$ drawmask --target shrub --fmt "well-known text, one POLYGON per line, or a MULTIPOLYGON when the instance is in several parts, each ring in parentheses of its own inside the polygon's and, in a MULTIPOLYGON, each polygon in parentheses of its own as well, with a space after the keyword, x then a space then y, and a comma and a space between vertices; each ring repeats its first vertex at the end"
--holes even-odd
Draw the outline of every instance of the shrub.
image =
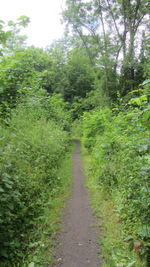
POLYGON ((83 121, 82 129, 83 127, 83 137, 82 139, 84 146, 90 150, 94 145, 96 140, 96 136, 100 134, 103 134, 107 122, 110 118, 111 111, 110 110, 106 108, 106 109, 95 111, 90 112, 92 113, 86 112, 84 114, 82 122, 83 121))
POLYGON ((148 181, 149 177, 150 149, 149 126, 148 127, 149 115, 149 109, 148 104, 144 104, 140 107, 131 107, 121 112, 104 117, 103 115, 103 111, 96 111, 91 114, 89 112, 83 119, 83 142, 86 147, 90 148, 92 161, 91 162, 90 171, 91 175, 96 177, 97 185, 114 198, 116 210, 121 218, 124 236, 125 237, 131 234, 135 245, 140 239, 141 248, 137 252, 142 257, 144 262, 149 260, 149 252, 150 230, 149 224, 150 212, 149 206, 150 200, 149 185, 148 181))
POLYGON ((57 187, 61 186, 61 181, 58 174, 60 163, 68 149, 69 141, 68 135, 53 121, 49 121, 42 115, 41 108, 30 104, 20 104, 12 113, 12 117, 9 122, 9 126, 5 126, 1 127, 0 137, 1 147, 0 152, 1 156, 0 165, 0 201, 1 205, 0 218, 0 227, 1 231, 0 238, 0 250, 1 266, 6 266, 15 264, 19 264, 25 255, 29 244, 29 239, 32 239, 33 230, 40 215, 41 216, 46 202, 49 197, 53 195, 57 187))

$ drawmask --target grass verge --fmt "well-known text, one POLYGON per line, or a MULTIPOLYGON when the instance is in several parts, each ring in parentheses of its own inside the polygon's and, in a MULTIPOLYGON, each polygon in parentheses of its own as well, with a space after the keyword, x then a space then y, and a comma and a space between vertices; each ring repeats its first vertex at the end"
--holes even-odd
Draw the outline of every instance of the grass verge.
POLYGON ((51 196, 49 192, 47 192, 48 196, 48 200, 45 204, 44 211, 43 215, 38 219, 36 229, 34 229, 36 235, 36 239, 32 240, 31 239, 28 258, 28 262, 26 261, 23 266, 34 267, 40 267, 55 266, 54 251, 55 246, 57 241, 57 234, 59 233, 60 227, 61 214, 65 204, 65 200, 69 197, 69 188, 71 184, 72 180, 72 151, 67 155, 63 161, 61 166, 58 172, 58 176, 61 181, 60 185, 51 196))

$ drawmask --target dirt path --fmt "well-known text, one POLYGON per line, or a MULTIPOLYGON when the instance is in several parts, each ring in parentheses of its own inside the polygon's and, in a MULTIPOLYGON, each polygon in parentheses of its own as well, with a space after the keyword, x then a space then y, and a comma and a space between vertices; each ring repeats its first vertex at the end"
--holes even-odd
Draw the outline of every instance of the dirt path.
POLYGON ((72 196, 65 210, 64 215, 64 221, 62 227, 62 232, 60 238, 60 243, 57 254, 57 267, 61 266, 64 267, 96 267, 100 266, 100 262, 98 254, 98 228, 96 225, 97 220, 92 214, 91 208, 89 204, 89 198, 87 190, 85 186, 85 178, 83 172, 82 166, 82 162, 80 150, 80 143, 76 140, 76 150, 73 157, 74 166, 73 173, 74 181, 72 191, 73 189, 72 196))

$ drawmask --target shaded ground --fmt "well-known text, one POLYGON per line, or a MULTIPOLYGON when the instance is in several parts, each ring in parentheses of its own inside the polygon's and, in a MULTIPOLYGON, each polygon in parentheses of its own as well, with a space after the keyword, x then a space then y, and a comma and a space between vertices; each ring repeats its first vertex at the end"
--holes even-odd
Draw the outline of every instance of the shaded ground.
POLYGON ((82 167, 82 162, 80 150, 80 143, 76 140, 76 150, 73 157, 73 161, 74 165, 73 174, 74 179, 72 191, 72 196, 65 210, 64 215, 64 221, 62 225, 62 232, 59 239, 59 246, 56 257, 57 262, 56 266, 69 267, 96 267, 100 266, 100 261, 98 253, 99 246, 98 245, 98 226, 96 226, 97 222, 96 218, 92 214, 91 208, 89 203, 89 199, 88 192, 85 186, 85 179, 82 167))

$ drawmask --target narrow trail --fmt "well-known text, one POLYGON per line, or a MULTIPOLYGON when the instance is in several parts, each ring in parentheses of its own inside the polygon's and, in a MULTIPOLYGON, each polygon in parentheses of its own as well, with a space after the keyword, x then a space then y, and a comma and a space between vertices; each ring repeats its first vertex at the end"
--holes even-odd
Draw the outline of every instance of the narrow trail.
POLYGON ((72 196, 64 212, 64 221, 62 227, 62 232, 60 236, 59 242, 59 246, 58 251, 56 257, 57 263, 57 267, 63 266, 61 267, 96 267, 100 266, 100 262, 98 248, 99 250, 98 241, 98 231, 97 221, 96 217, 92 215, 92 211, 89 202, 89 198, 87 189, 85 186, 85 179, 83 170, 82 166, 82 162, 80 148, 80 142, 76 141, 76 151, 74 152, 73 161, 74 168, 73 169, 73 179, 74 177, 72 192, 72 196))

